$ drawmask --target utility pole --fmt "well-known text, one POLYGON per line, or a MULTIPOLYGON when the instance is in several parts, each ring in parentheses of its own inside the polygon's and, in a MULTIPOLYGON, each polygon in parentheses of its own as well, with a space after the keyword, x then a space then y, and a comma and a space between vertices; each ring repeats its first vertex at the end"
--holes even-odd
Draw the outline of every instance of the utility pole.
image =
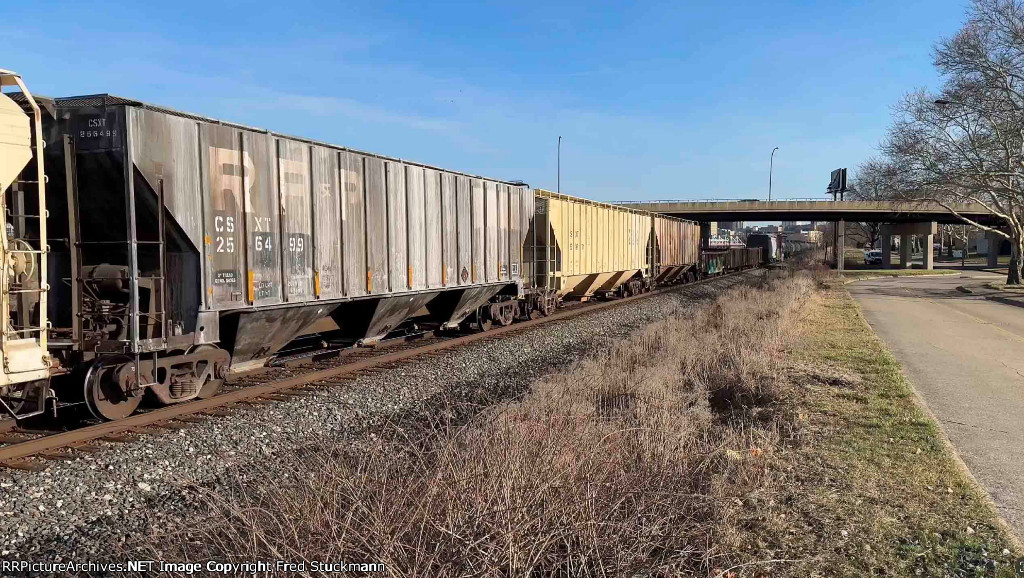
POLYGON ((769 187, 768 196, 768 201, 771 201, 772 182, 773 162, 773 158, 775 153, 780 147, 774 147, 771 153, 770 160, 769 187))
POLYGON ((557 157, 557 177, 556 192, 560 194, 560 146, 562 138, 561 136, 558 136, 557 157))

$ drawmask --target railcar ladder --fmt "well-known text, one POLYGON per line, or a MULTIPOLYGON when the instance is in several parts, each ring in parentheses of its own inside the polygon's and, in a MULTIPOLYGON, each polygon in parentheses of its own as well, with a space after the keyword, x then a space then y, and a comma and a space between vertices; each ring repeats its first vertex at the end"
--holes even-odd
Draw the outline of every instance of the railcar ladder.
POLYGON ((134 181, 134 169, 130 155, 130 142, 125 142, 122 148, 125 152, 124 165, 126 224, 126 236, 125 240, 99 241, 89 241, 82 238, 79 216, 79 201, 76 175, 74 142, 70 135, 65 135, 65 157, 68 161, 68 190, 69 228, 72 247, 73 300, 75 304, 75 315, 73 321, 74 342, 81 344, 83 336, 82 325, 84 302, 83 297, 85 282, 97 280, 126 280, 120 277, 91 276, 87 280, 82 274, 83 248, 90 246, 122 247, 127 258, 129 291, 127 339, 119 341, 125 353, 133 356, 137 368, 142 353, 152 353, 155 368, 158 351, 165 349, 168 333, 166 275, 165 215, 164 182, 161 178, 156 186, 157 228, 157 241, 139 240, 136 219, 136 199, 134 181), (141 275, 139 269, 138 249, 140 245, 155 247, 157 251, 157 269, 153 275, 141 275), (155 309, 142 312, 139 295, 140 281, 153 281, 152 290, 156 292, 156 297, 149 300, 155 309), (151 328, 145 339, 141 336, 144 319, 145 327, 151 328))
POLYGON ((5 94, 0 94, 0 207, 4 208, 0 216, 0 356, 3 362, 0 374, 1 406, 11 416, 20 419, 44 413, 49 397, 50 358, 47 349, 47 295, 47 246, 45 189, 46 179, 44 168, 41 109, 17 73, 0 69, 0 87, 15 86, 21 91, 22 105, 5 94), (38 211, 28 209, 33 198, 38 211))

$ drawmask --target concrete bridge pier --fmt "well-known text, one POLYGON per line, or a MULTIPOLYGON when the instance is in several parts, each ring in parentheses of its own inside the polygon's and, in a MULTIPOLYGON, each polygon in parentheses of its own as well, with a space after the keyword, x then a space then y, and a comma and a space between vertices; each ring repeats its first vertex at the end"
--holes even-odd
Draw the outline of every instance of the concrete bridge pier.
POLYGON ((909 269, 911 266, 913 240, 911 234, 900 234, 900 268, 905 269, 909 269))
MULTIPOLYGON (((992 268, 998 267, 998 262, 999 250, 1001 247, 1004 238, 996 233, 990 231, 986 233, 986 238, 988 242, 987 267, 992 268)), ((964 249, 966 252, 966 247, 964 249)))
POLYGON ((883 268, 891 268, 891 255, 890 255, 892 236, 900 235, 900 268, 910 268, 913 241, 916 236, 923 236, 923 259, 922 263, 924 268, 930 270, 934 269, 934 258, 932 247, 937 229, 936 221, 926 222, 891 224, 885 224, 881 226, 880 231, 883 268))
MULTIPOLYGON (((934 251, 933 247, 934 241, 934 232, 930 232, 923 235, 923 256, 922 263, 924 269, 930 270, 934 270, 934 251)), ((933 222, 932 226, 934 229, 935 225, 933 222)))
POLYGON ((845 268, 845 220, 834 221, 833 266, 837 271, 843 271, 845 268))

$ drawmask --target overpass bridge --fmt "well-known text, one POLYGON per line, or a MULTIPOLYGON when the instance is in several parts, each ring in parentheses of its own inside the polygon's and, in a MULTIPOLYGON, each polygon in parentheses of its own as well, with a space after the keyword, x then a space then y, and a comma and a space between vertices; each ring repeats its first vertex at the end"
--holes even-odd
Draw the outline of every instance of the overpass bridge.
MULTIPOLYGON (((628 201, 615 203, 635 208, 701 222, 770 221, 833 221, 896 223, 963 223, 942 205, 928 201, 903 202, 899 203, 880 201, 843 201, 796 199, 771 201, 753 200, 702 200, 698 201, 680 200, 628 201)), ((980 204, 957 204, 951 206, 964 215, 985 225, 999 225, 1002 221, 980 204)))
MULTIPOLYGON (((835 251, 835 247, 845 247, 845 222, 870 222, 883 224, 880 231, 883 268, 891 267, 892 236, 900 235, 901 267, 909 267, 911 240, 914 236, 923 236, 923 247, 931 248, 937 223, 963 223, 953 212, 937 203, 929 201, 900 202, 797 199, 768 201, 752 200, 681 200, 629 201, 616 204, 701 222, 702 243, 708 238, 711 222, 760 221, 823 221, 836 223, 832 244, 832 261, 839 270, 843 268, 842 251, 835 251)), ((960 214, 983 225, 996 226, 1003 224, 1001 220, 980 204, 951 204, 951 208, 960 214)), ((925 249, 923 267, 933 269, 933 251, 925 249)), ((989 260, 991 265, 995 257, 994 251, 989 260)))

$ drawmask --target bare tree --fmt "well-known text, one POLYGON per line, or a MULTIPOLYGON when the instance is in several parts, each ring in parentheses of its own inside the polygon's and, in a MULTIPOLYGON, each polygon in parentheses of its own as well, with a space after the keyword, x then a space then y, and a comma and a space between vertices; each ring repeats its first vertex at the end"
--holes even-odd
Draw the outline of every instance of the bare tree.
POLYGON ((898 106, 894 123, 881 147, 884 158, 870 161, 861 167, 881 179, 889 195, 898 200, 931 200, 941 204, 963 221, 982 230, 993 232, 1010 240, 1012 249, 1007 284, 1020 284, 1024 238, 1024 0, 973 0, 966 25, 955 36, 938 42, 933 63, 945 79, 940 91, 932 94, 922 90, 908 94, 898 106), (956 212, 955 203, 980 203, 1004 222, 1005 229, 986 226, 956 212))
MULTIPOLYGON (((875 166, 867 163, 859 168, 849 185, 846 197, 852 200, 874 201, 881 200, 891 200, 892 198, 888 190, 885 174, 878 171, 875 166)), ((862 239, 869 248, 874 248, 878 242, 881 231, 881 224, 876 222, 855 222, 850 224, 848 235, 862 239)))
POLYGON ((851 238, 856 242, 861 242, 869 248, 874 248, 879 241, 880 235, 881 224, 876 222, 851 222, 846 232, 847 236, 851 238))

